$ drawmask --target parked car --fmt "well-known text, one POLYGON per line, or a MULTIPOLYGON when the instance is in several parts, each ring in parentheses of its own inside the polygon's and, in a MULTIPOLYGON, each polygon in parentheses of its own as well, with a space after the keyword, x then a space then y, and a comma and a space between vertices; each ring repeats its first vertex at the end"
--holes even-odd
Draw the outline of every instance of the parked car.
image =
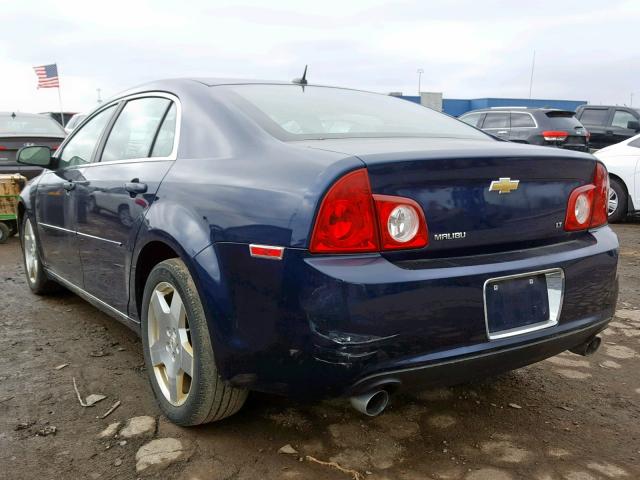
POLYGON ((585 126, 591 134, 590 144, 592 148, 599 149, 624 141, 636 135, 640 130, 640 110, 628 107, 612 106, 583 105, 578 107, 576 112, 576 116, 585 126))
POLYGON ((44 166, 48 170, 22 192, 18 211, 28 286, 39 295, 63 285, 140 333, 150 383, 164 415, 179 425, 194 425, 224 418, 240 410, 250 389, 306 398, 345 395, 360 412, 375 416, 385 408, 390 392, 400 387, 455 383, 521 367, 568 350, 587 355, 599 347, 599 333, 613 317, 617 294, 617 237, 607 225, 608 176, 604 165, 585 153, 503 142, 450 117, 394 97, 346 89, 296 84, 201 79, 160 81, 127 92, 97 108, 52 156, 47 147, 25 147, 18 156, 21 162, 44 166), (94 192, 109 192, 111 205, 143 198, 127 223, 100 206, 94 192))
POLYGON ((620 143, 603 148, 594 154, 607 168, 609 172, 610 182, 608 215, 610 223, 622 220, 629 214, 637 213, 640 209, 640 134, 631 138, 620 143))
POLYGON ((85 119, 87 115, 78 113, 78 114, 73 115, 64 128, 68 135, 72 131, 85 119))
POLYGON ((67 136, 62 127, 49 117, 35 114, 16 112, 0 112, 0 174, 11 174, 18 173, 30 179, 40 174, 43 168, 33 166, 19 165, 16 161, 16 153, 22 146, 37 145, 43 145, 55 150, 67 136))
POLYGON ((62 126, 65 127, 72 117, 78 113, 76 112, 63 112, 57 111, 59 112, 40 112, 41 115, 49 116, 55 121, 62 126))
POLYGON ((460 120, 504 140, 520 143, 555 147, 581 151, 589 151, 589 133, 575 117, 574 112, 555 109, 508 107, 494 107, 489 109, 475 110, 461 115, 460 120))

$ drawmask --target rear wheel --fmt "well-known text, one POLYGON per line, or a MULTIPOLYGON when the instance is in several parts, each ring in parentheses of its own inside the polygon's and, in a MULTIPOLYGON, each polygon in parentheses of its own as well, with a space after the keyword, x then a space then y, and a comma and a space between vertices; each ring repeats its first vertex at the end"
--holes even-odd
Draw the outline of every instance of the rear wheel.
POLYGON ((60 286, 48 278, 43 268, 34 227, 30 218, 26 214, 23 221, 21 240, 23 255, 23 260, 28 284, 31 290, 36 294, 41 295, 55 292, 60 289, 60 286))
POLYGON ((627 207, 628 203, 626 190, 622 183, 611 177, 610 182, 609 198, 608 207, 608 219, 610 223, 615 223, 620 221, 626 217, 627 213, 627 207))
POLYGON ((9 239, 10 235, 10 230, 8 226, 4 223, 0 221, 0 244, 4 243, 9 239))
POLYGON ((160 263, 151 271, 145 287, 142 316, 142 336, 145 360, 150 381, 157 400, 165 415, 174 423, 185 426, 196 425, 223 419, 237 412, 246 401, 247 391, 229 386, 219 378, 208 328, 201 302, 193 281, 184 263, 178 259, 170 259, 160 263))

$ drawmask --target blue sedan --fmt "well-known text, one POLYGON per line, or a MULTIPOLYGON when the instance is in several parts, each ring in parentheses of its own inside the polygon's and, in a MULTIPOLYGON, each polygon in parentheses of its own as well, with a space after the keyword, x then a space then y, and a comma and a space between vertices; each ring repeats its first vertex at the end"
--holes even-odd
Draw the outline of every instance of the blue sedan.
POLYGON ((240 410, 250 390, 310 398, 344 396, 365 415, 382 413, 392 392, 399 388, 463 382, 528 365, 567 350, 582 354, 594 353, 601 341, 597 335, 613 316, 617 295, 618 240, 607 224, 608 175, 605 167, 589 154, 499 141, 457 120, 412 103, 385 95, 338 88, 285 83, 211 79, 162 80, 126 92, 93 110, 53 154, 47 146, 27 146, 18 153, 19 162, 46 168, 21 194, 18 211, 26 274, 31 291, 41 296, 64 286, 140 333, 151 386, 165 415, 179 425, 196 425, 224 418, 240 410))

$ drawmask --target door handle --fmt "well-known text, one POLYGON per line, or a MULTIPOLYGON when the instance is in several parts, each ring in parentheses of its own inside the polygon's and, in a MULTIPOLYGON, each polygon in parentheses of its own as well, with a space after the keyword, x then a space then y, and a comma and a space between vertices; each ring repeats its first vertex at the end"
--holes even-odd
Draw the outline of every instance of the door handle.
POLYGON ((133 179, 131 182, 125 183, 124 187, 130 194, 132 198, 139 194, 143 194, 147 192, 148 188, 147 184, 143 183, 140 183, 137 179, 133 179))
POLYGON ((499 130, 501 131, 497 131, 498 136, 499 135, 503 134, 507 134, 509 132, 505 130, 499 130))
POLYGON ((612 135, 613 133, 613 131, 611 130, 607 130, 605 133, 608 135, 612 135))

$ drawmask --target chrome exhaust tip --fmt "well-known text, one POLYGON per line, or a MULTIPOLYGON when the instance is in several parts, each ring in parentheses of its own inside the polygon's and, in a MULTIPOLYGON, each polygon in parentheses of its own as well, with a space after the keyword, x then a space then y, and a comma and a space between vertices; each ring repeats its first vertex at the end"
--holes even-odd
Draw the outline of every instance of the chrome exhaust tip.
POLYGON ((601 338, 597 336, 594 336, 586 342, 569 350, 573 353, 578 354, 584 356, 588 356, 594 354, 599 348, 601 344, 601 338))
POLYGON ((383 412, 387 406, 389 401, 389 393, 385 390, 379 390, 356 396, 350 398, 351 405, 358 411, 368 416, 376 416, 383 412))

